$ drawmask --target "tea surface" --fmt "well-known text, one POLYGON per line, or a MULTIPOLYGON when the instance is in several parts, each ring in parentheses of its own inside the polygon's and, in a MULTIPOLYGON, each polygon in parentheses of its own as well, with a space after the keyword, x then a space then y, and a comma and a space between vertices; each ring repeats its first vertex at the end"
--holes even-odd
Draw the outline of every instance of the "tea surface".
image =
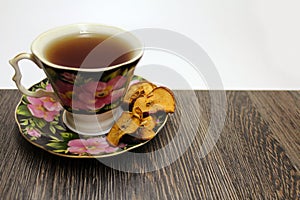
POLYGON ((131 59, 133 52, 129 45, 125 41, 120 38, 116 37, 111 37, 111 35, 97 34, 93 34, 89 33, 85 34, 70 35, 59 38, 48 44, 44 51, 46 59, 50 62, 58 65, 77 68, 100 68, 107 67, 119 64, 127 61, 131 59))

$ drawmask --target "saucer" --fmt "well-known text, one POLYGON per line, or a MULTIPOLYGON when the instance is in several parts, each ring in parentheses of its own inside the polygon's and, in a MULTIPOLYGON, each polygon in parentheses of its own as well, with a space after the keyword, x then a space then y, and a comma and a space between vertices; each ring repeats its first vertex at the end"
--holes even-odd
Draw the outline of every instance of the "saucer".
MULTIPOLYGON (((57 111, 58 102, 51 102, 48 106, 48 111, 36 102, 37 109, 41 109, 45 116, 39 115, 38 117, 34 116, 30 110, 31 106, 27 106, 31 104, 26 95, 23 95, 15 111, 15 120, 19 127, 20 132, 23 137, 32 144, 50 153, 60 156, 74 158, 98 158, 114 156, 136 148, 146 144, 149 140, 136 144, 129 144, 123 143, 116 147, 111 146, 106 140, 106 136, 107 134, 99 136, 89 136, 81 135, 69 129, 63 122, 63 108, 61 107, 57 111), (51 109, 51 106, 55 107, 57 109, 51 109)), ((156 134, 161 130, 167 121, 168 115, 161 113, 157 113, 157 123, 154 130, 156 134)), ((32 86, 29 90, 34 91, 38 89, 45 89, 49 84, 48 79, 45 79, 40 82, 32 86)), ((130 84, 146 80, 139 76, 134 76, 132 79, 130 84)))

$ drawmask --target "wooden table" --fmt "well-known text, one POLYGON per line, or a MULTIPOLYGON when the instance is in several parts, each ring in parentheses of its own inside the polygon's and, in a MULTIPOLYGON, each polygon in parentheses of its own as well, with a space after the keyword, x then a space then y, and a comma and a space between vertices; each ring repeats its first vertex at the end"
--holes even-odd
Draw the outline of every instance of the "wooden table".
MULTIPOLYGON (((137 173, 124 172, 107 166, 102 163, 113 163, 117 160, 125 157, 121 155, 104 161, 93 159, 74 159, 55 156, 32 145, 21 136, 14 118, 14 110, 21 96, 17 90, 0 90, 0 107, 1 111, 0 142, 0 199, 300 199, 300 181, 299 177, 300 157, 300 91, 226 91, 227 105, 227 114, 221 134, 214 148, 204 157, 199 156, 203 153, 202 143, 210 126, 214 129, 214 125, 210 124, 211 114, 210 91, 176 91, 177 107, 176 113, 170 116, 166 125, 155 138, 145 145, 130 153, 146 153, 145 163, 137 162, 134 158, 126 161, 129 167, 137 173), (181 141, 168 157, 176 157, 175 161, 169 165, 155 171, 145 172, 148 165, 155 166, 160 158, 152 156, 153 151, 163 149, 177 134, 181 134, 182 138, 189 138, 190 134, 196 136, 189 141, 181 141), (192 126, 194 132, 189 132, 191 127, 185 126, 178 133, 184 113, 188 118, 187 125, 192 126), (185 101, 192 95, 196 95, 199 105, 195 106, 185 101), (191 143, 184 153, 179 157, 178 149, 187 142, 191 143)), ((118 169, 123 169, 121 164, 118 169)))

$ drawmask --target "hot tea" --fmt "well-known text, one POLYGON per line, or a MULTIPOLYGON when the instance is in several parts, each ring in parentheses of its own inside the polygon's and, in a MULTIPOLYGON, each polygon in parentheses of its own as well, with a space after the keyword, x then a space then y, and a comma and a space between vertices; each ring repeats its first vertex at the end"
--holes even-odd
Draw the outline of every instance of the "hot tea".
POLYGON ((44 53, 47 60, 52 63, 63 66, 78 68, 100 68, 107 67, 115 65, 126 62, 132 58, 133 51, 130 46, 130 45, 120 38, 109 35, 99 34, 94 34, 89 33, 85 34, 77 34, 64 36, 56 39, 46 46, 44 53))

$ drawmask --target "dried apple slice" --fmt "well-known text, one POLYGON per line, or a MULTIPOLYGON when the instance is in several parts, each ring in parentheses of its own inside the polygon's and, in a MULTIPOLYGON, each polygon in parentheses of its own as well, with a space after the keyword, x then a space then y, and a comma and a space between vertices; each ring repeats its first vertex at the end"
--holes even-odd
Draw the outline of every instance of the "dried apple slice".
POLYGON ((141 141, 144 141, 149 140, 155 137, 156 133, 151 129, 149 129, 145 127, 140 127, 136 133, 134 135, 135 138, 141 141))
POLYGON ((143 127, 144 127, 151 130, 156 126, 156 117, 152 116, 150 116, 140 119, 140 126, 143 127))
POLYGON ((138 107, 136 108, 132 111, 133 115, 134 116, 140 119, 144 118, 143 117, 143 111, 138 107))
POLYGON ((156 118, 153 116, 148 116, 148 117, 141 119, 140 127, 138 129, 135 133, 129 134, 124 135, 121 140, 123 141, 124 140, 128 143, 137 143, 152 139, 156 134, 153 130, 156 124, 156 118))
POLYGON ((109 132, 107 136, 107 140, 111 145, 116 146, 120 143, 119 142, 123 135, 133 133, 139 128, 140 124, 140 119, 134 116, 133 116, 131 112, 123 112, 119 119, 118 119, 109 132))
POLYGON ((146 96, 150 93, 151 93, 154 88, 156 88, 156 85, 152 83, 144 81, 143 82, 139 82, 132 85, 130 87, 126 93, 124 97, 123 101, 125 105, 130 107, 138 97, 142 96, 146 96))
POLYGON ((125 136, 129 134, 131 136, 127 137, 127 142, 129 143, 133 142, 134 143, 140 141, 146 140, 148 138, 152 138, 155 136, 155 132, 152 131, 156 124, 156 119, 154 116, 150 116, 143 118, 137 117, 132 114, 133 113, 128 112, 124 112, 121 116, 113 126, 107 136, 107 140, 111 145, 116 146, 118 145, 121 139, 125 136), (148 129, 149 131, 144 130, 144 129, 148 129))
POLYGON ((132 110, 135 114, 137 110, 141 110, 144 113, 155 113, 158 111, 163 111, 167 113, 173 113, 175 110, 175 99, 173 94, 172 91, 165 87, 158 87, 154 89, 153 90, 149 95, 140 97, 135 100, 132 110))

